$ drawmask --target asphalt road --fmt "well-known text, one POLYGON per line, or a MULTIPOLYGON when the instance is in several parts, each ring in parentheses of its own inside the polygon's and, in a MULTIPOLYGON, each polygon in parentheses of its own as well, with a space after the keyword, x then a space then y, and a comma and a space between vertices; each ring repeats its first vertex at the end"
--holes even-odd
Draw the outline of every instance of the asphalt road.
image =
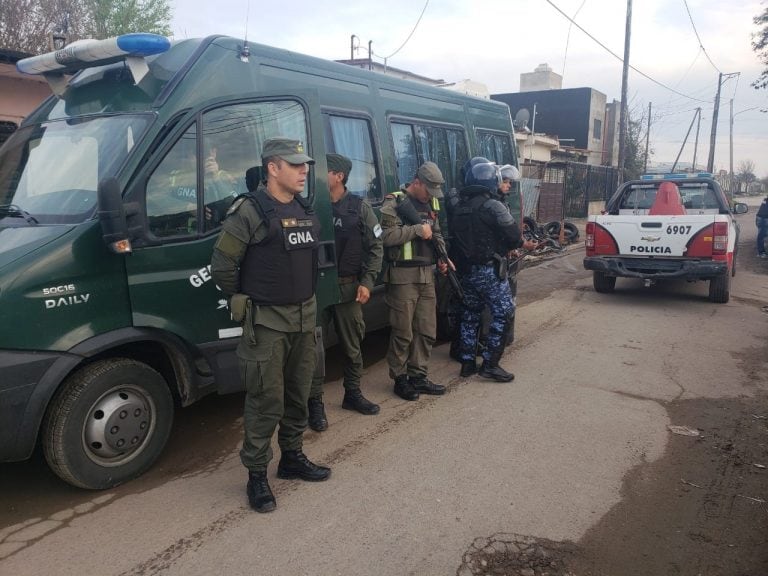
MULTIPOLYGON (((276 512, 262 516, 248 509, 244 491, 246 475, 238 459, 241 397, 212 398, 182 412, 165 455, 147 475, 123 487, 95 494, 68 487, 49 474, 38 455, 29 463, 0 465, 0 573, 9 575, 290 574, 422 575, 475 574, 474 555, 488 545, 508 554, 510 542, 534 542, 551 549, 553 564, 561 558, 557 546, 581 541, 632 497, 626 480, 660 462, 680 438, 669 432, 668 425, 684 425, 668 407, 685 400, 712 402, 743 398, 760 399, 768 388, 764 375, 767 344, 768 262, 753 259, 753 212, 741 217, 744 245, 730 303, 718 306, 707 301, 707 284, 678 282, 644 288, 640 282, 618 280, 616 294, 602 295, 592 291, 591 276, 581 268, 582 248, 521 271, 516 339, 502 363, 517 375, 512 384, 458 378, 458 364, 449 359, 446 344, 435 348, 431 379, 450 385, 448 395, 405 402, 393 395, 383 359, 386 334, 375 334, 367 345, 366 394, 383 406, 380 416, 368 417, 340 410, 341 387, 337 381, 325 383, 330 429, 322 434, 307 432, 304 449, 313 460, 333 466, 331 480, 316 484, 277 480, 271 467, 269 475, 279 503, 276 512)), ((749 493, 756 518, 765 518, 766 478, 762 478, 763 494, 749 493)), ((695 543, 690 544, 694 559, 677 574, 712 573, 695 566, 695 543)))

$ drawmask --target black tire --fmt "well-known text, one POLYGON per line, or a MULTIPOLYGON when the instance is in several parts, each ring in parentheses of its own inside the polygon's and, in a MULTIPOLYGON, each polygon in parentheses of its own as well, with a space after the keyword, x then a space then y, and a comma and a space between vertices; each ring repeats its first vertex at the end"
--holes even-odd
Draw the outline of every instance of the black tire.
POLYGON ((539 233, 538 226, 535 220, 531 217, 523 217, 523 234, 526 235, 527 233, 527 238, 536 237, 539 233))
POLYGON ((593 285, 596 292, 601 293, 611 293, 615 290, 616 276, 609 276, 601 272, 595 271, 593 273, 593 285))
POLYGON ((730 282, 731 276, 730 272, 726 272, 726 273, 711 279, 709 283, 709 299, 714 303, 726 303, 729 301, 730 293, 730 282))
POLYGON ((42 441, 45 457, 52 470, 65 481, 77 487, 96 490, 110 488, 139 476, 151 466, 163 450, 170 433, 174 408, 171 393, 163 377, 155 370, 143 363, 125 358, 114 358, 93 363, 76 372, 65 381, 48 408, 42 428, 42 441))
POLYGON ((579 232, 578 228, 575 224, 566 221, 564 224, 565 232, 565 238, 569 243, 573 243, 577 241, 579 237, 579 232))
POLYGON ((544 231, 547 236, 553 239, 557 240, 560 234, 561 226, 559 221, 553 221, 544 225, 544 231))

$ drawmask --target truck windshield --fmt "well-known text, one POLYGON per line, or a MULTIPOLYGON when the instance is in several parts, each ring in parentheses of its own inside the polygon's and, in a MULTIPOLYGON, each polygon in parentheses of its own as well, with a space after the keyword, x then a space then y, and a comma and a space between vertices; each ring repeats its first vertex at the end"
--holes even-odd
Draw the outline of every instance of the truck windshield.
POLYGON ((92 217, 96 204, 98 182, 109 176, 114 176, 153 118, 151 114, 89 117, 48 122, 24 127, 15 132, 0 150, 0 218, 23 214, 29 215, 39 224, 77 224, 92 217))

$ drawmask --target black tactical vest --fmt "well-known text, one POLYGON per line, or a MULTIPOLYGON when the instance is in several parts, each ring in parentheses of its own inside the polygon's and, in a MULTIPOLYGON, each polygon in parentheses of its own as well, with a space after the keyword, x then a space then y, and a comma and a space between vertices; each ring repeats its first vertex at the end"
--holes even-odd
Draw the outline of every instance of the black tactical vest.
POLYGON ((332 205, 335 236, 335 244, 337 255, 339 277, 354 276, 358 278, 362 270, 363 236, 363 228, 361 224, 361 212, 362 198, 348 192, 342 199, 332 205))
POLYGON ((259 213, 269 226, 268 234, 260 243, 249 245, 241 265, 241 291, 251 297, 256 305, 274 305, 297 304, 304 302, 314 294, 317 280, 317 249, 320 231, 320 224, 312 209, 298 197, 286 205, 271 199, 261 187, 257 192, 249 195, 256 205, 259 213))
POLYGON ((494 253, 505 253, 502 239, 482 218, 485 204, 490 201, 490 194, 483 193, 469 197, 463 197, 452 212, 451 229, 453 234, 452 247, 452 259, 456 259, 458 264, 466 265, 471 264, 486 264, 493 258, 494 253))

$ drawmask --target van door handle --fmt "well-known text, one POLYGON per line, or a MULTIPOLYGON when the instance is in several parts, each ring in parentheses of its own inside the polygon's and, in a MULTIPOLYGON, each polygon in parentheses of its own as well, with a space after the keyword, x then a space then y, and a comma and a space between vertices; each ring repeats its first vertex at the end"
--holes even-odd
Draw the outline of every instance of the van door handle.
POLYGON ((662 223, 660 222, 642 222, 641 225, 642 228, 660 228, 662 227, 662 223))
POLYGON ((318 243, 318 268, 321 269, 331 268, 336 266, 335 245, 335 240, 330 240, 328 241, 322 241, 318 243))

